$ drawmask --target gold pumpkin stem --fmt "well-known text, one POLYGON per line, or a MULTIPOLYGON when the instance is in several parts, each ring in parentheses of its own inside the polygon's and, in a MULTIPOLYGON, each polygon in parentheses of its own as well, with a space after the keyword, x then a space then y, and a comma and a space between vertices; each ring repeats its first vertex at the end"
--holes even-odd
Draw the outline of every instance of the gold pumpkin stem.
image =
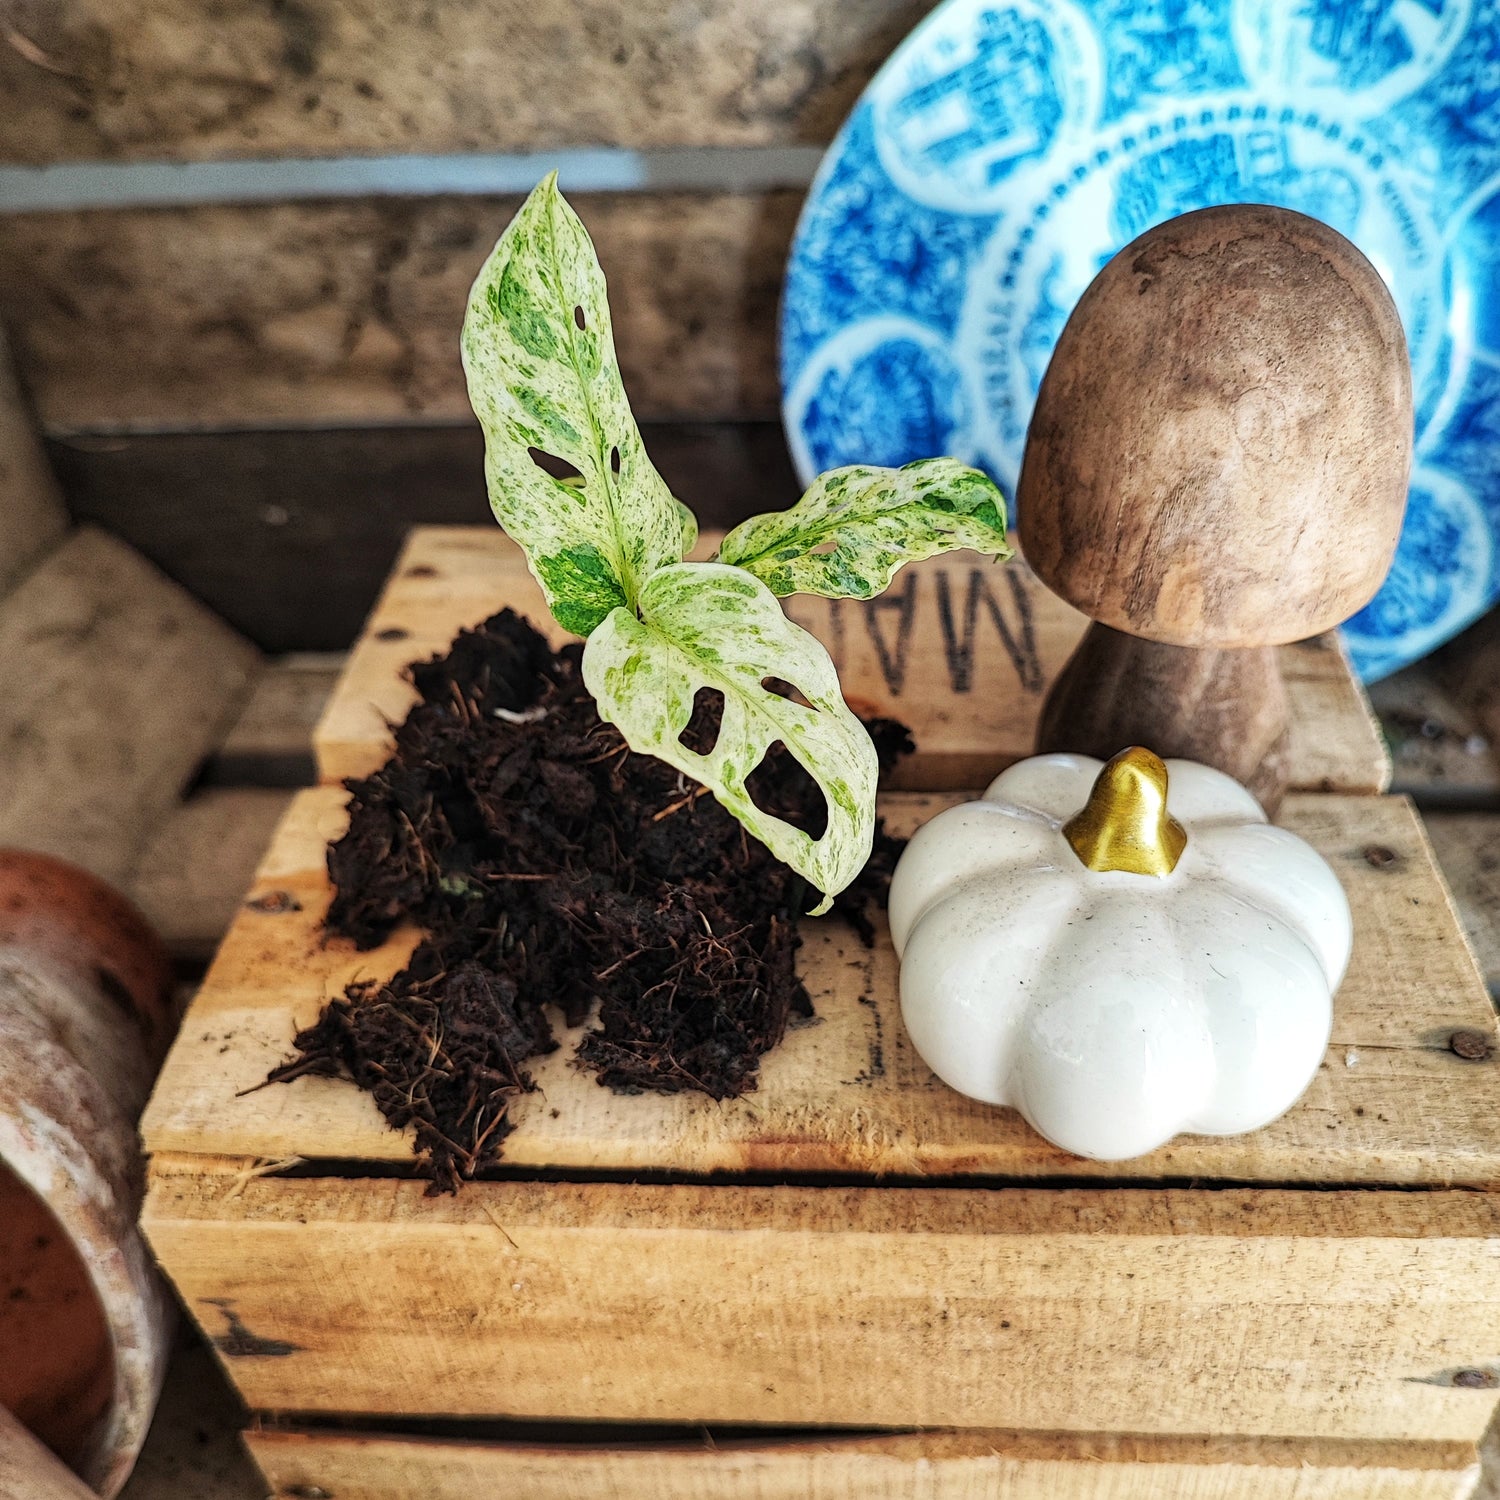
POLYGON ((1168 772, 1161 758, 1143 747, 1130 747, 1117 754, 1101 768, 1085 807, 1064 825, 1062 832, 1085 867, 1097 872, 1121 871, 1141 875, 1166 876, 1174 870, 1188 840, 1185 830, 1167 811, 1168 772))

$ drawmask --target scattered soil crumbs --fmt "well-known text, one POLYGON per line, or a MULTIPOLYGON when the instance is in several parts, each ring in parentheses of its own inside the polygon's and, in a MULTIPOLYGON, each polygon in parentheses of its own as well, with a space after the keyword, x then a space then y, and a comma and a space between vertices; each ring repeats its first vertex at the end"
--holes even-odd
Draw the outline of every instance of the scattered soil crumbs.
MULTIPOLYGON (((327 930, 371 949, 407 920, 425 933, 408 966, 387 983, 355 985, 295 1039, 296 1057, 271 1073, 271 1082, 311 1073, 349 1078, 370 1092, 393 1127, 414 1126, 418 1153, 436 1191, 450 1190, 498 1157, 513 1099, 533 1086, 526 1062, 558 1048, 548 1004, 572 1027, 598 1014, 578 1048, 578 1062, 614 1090, 700 1091, 720 1100, 755 1088, 759 1059, 812 1006, 795 970, 798 917, 817 900, 814 892, 695 784, 661 761, 632 753, 616 730, 601 721, 580 676, 581 646, 554 652, 527 622, 508 610, 458 637, 448 656, 411 668, 421 699, 397 734, 395 755, 377 775, 351 783, 351 827, 327 855, 335 891, 327 930)), ((827 815, 822 792, 779 744, 750 781, 756 804, 817 835, 827 815)), ((870 942, 869 903, 882 897, 901 844, 880 830, 865 873, 834 905, 870 942)), ((703 691, 683 742, 705 752, 717 734, 721 698, 703 691)), ((868 722, 884 771, 913 746, 905 726, 880 718, 868 722)))

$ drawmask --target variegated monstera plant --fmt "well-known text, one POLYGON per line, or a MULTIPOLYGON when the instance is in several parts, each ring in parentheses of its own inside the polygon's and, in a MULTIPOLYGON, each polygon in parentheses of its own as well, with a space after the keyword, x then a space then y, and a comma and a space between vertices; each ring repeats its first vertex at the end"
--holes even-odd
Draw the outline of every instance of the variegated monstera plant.
POLYGON ((893 469, 856 466, 824 473, 792 509, 753 518, 728 533, 712 562, 683 561, 696 542, 696 519, 669 491, 649 459, 628 404, 614 351, 605 282, 587 232, 556 186, 555 173, 537 186, 499 241, 472 288, 461 341, 470 397, 486 435, 486 475, 494 514, 525 553, 557 621, 586 640, 582 673, 602 717, 616 725, 634 750, 657 756, 705 785, 755 836, 826 895, 819 912, 857 875, 870 853, 875 819, 876 754, 867 732, 843 701, 834 665, 819 641, 785 617, 777 598, 795 592, 866 599, 882 591, 903 563, 963 547, 1007 558, 1003 497, 986 475, 941 457, 893 469), (777 740, 817 779, 828 805, 827 827, 817 839, 758 808, 747 791, 746 780, 777 740), (680 742, 700 688, 723 694, 722 726, 709 753, 699 755, 680 742), (770 689, 768 679, 795 686, 796 698, 770 689))

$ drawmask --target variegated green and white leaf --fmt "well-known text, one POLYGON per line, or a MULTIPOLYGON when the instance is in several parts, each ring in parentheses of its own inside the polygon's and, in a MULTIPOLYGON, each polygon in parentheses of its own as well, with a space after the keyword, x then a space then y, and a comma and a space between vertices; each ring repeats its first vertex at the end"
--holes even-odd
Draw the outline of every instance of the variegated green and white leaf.
POLYGON ((502 236, 473 285, 463 328, 462 351, 470 398, 486 436, 486 474, 492 507, 503 528, 520 544, 555 616, 565 628, 585 636, 616 606, 634 607, 643 582, 654 570, 683 557, 688 529, 681 509, 648 458, 625 395, 613 344, 605 281, 586 230, 558 190, 554 173, 537 186, 502 236), (578 473, 568 481, 553 478, 532 454, 561 458, 578 473))
POLYGON ((699 530, 696 516, 686 504, 679 500, 675 502, 679 515, 682 534, 679 557, 686 557, 692 550, 698 540, 699 530))
POLYGON ((753 517, 727 534, 717 558, 752 572, 780 596, 801 592, 833 597, 871 598, 883 591, 903 564, 965 547, 1004 559, 1013 555, 1005 537, 1005 498, 987 475, 947 457, 916 461, 898 469, 856 465, 825 472, 790 510, 753 517))
POLYGON ((679 563, 656 572, 645 584, 639 602, 640 615, 617 608, 588 639, 583 656, 583 676, 602 717, 616 725, 634 750, 658 757, 700 781, 770 850, 826 894, 820 912, 855 878, 869 857, 873 835, 877 756, 868 734, 843 701, 833 663, 820 642, 786 618, 776 598, 764 584, 742 569, 716 563, 679 563), (755 806, 745 781, 778 739, 817 781, 828 803, 828 827, 818 840, 755 806), (721 727, 712 751, 702 756, 680 742, 700 687, 716 688, 725 696, 721 727), (761 684, 766 677, 779 678, 800 690, 806 705, 773 693, 761 684))

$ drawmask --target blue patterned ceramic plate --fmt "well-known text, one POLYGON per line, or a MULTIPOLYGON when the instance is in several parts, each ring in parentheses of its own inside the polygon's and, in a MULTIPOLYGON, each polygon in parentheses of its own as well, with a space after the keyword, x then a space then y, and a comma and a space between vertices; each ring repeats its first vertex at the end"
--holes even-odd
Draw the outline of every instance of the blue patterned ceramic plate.
POLYGON ((781 332, 784 417, 802 478, 849 461, 895 463, 946 452, 983 466, 1012 494, 1034 397, 1058 333, 1078 297, 1107 258, 1147 227, 1188 210, 1240 200, 1280 204, 1323 219, 1351 238, 1386 277, 1405 322, 1415 377, 1417 451, 1407 518, 1393 571, 1376 600, 1344 627, 1360 671, 1372 680, 1422 655, 1466 625, 1500 594, 1500 47, 1500 0, 946 0, 902 44, 868 89, 823 161, 799 226, 788 271, 781 332))

